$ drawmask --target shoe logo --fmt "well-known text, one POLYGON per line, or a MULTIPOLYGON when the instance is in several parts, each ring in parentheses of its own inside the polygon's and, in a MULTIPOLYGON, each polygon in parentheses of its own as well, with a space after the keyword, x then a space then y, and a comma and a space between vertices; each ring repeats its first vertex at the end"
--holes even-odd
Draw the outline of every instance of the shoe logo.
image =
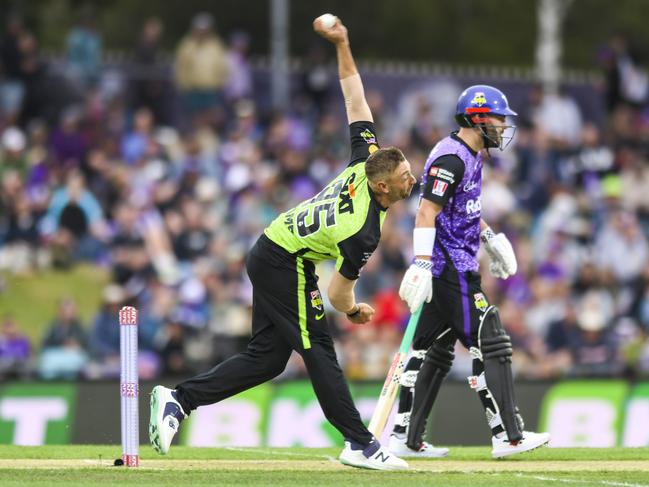
POLYGON ((168 417, 168 425, 172 430, 177 431, 179 424, 178 420, 176 418, 172 417, 168 417))
POLYGON ((381 451, 379 451, 375 456, 374 458, 383 462, 386 462, 390 457, 390 455, 385 455, 385 453, 381 451))
POLYGON ((315 317, 315 319, 319 321, 320 320, 324 317, 325 313, 324 312, 320 314, 316 314, 315 317))

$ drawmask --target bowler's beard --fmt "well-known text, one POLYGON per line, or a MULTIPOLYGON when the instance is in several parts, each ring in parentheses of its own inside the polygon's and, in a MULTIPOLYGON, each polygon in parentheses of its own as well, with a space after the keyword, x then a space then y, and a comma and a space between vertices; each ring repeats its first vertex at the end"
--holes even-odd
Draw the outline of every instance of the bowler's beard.
POLYGON ((400 192, 400 199, 407 199, 410 195, 414 186, 414 185, 407 188, 400 192))

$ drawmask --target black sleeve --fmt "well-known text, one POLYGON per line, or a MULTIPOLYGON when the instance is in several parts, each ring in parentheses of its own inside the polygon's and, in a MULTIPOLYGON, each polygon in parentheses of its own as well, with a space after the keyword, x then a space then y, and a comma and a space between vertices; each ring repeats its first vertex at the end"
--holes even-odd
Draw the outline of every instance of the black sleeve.
POLYGON ((340 254, 336 263, 336 269, 347 279, 354 280, 358 278, 362 268, 367 262, 377 247, 380 239, 380 216, 378 212, 370 210, 368 217, 362 228, 355 234, 339 242, 338 246, 340 254))
POLYGON ((457 156, 453 154, 448 154, 440 157, 433 162, 426 177, 426 181, 422 193, 422 197, 428 200, 443 206, 454 194, 458 186, 464 175, 465 167, 463 161, 457 156))
POLYGON ((344 241, 339 244, 339 247, 341 254, 336 266, 339 273, 349 280, 355 280, 359 278, 360 271, 365 262, 362 262, 360 254, 353 248, 350 241, 344 241))
POLYGON ((379 148, 375 130, 374 123, 369 121, 357 121, 349 125, 350 134, 351 150, 350 165, 352 165, 356 162, 361 161, 365 161, 369 156, 373 152, 379 148))

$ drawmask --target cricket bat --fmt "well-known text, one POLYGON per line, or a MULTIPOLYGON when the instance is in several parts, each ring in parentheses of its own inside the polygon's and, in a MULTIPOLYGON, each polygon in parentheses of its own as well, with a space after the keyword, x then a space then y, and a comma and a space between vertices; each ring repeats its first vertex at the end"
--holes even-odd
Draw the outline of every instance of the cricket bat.
POLYGON ((421 305, 418 310, 411 316, 408 323, 399 349, 394 357, 382 389, 375 409, 369 424, 368 430, 377 438, 379 439, 385 427, 391 411, 398 391, 400 386, 399 382, 406 364, 406 359, 409 352, 422 308, 421 305))

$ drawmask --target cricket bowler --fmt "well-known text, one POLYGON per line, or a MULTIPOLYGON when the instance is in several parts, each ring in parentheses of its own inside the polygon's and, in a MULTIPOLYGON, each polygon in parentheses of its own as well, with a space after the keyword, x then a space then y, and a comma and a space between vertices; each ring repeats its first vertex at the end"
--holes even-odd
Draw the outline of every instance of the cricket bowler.
POLYGON ((336 260, 335 270, 327 293, 333 307, 358 325, 371 321, 374 311, 370 304, 355 301, 354 286, 362 268, 377 247, 387 210, 393 204, 409 196, 416 181, 409 163, 398 148, 379 148, 371 111, 365 98, 363 85, 351 52, 346 28, 337 17, 332 27, 328 27, 316 18, 313 30, 336 46, 340 80, 350 129, 351 157, 348 166, 319 193, 280 215, 267 227, 247 256, 246 267, 253 286, 252 336, 246 350, 219 364, 209 371, 178 384, 174 390, 159 385, 153 390, 151 398, 150 439, 153 449, 165 455, 183 419, 199 406, 213 404, 274 378, 283 371, 293 350, 302 356, 316 395, 326 417, 345 439, 345 446, 339 458, 344 465, 379 470, 397 470, 409 468, 407 463, 382 447, 362 422, 337 359, 317 283, 314 264, 327 260, 336 260))

